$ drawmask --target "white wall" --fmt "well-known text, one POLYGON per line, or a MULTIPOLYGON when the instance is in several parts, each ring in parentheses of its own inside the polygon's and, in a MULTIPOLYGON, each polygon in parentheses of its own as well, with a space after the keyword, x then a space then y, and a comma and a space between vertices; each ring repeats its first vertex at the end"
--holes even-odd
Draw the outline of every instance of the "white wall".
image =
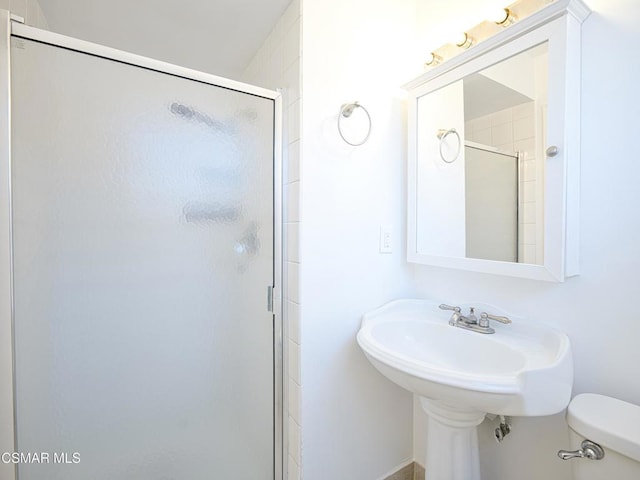
POLYGON ((415 0, 303 0, 302 33, 302 202, 301 269, 300 282, 302 302, 302 465, 304 480, 348 479, 371 480, 379 478, 412 458, 411 434, 412 428, 411 395, 388 381, 368 363, 355 341, 362 314, 392 299, 406 295, 409 287, 403 234, 405 227, 406 118, 405 103, 398 91, 399 86, 416 74, 408 46, 415 45, 415 0), (373 120, 370 140, 362 147, 350 147, 340 139, 337 129, 337 116, 342 103, 358 101, 368 109, 373 120), (379 254, 379 227, 384 224, 392 226, 394 245, 393 254, 379 254))
MULTIPOLYGON (((395 98, 391 89, 413 77, 401 75, 408 65, 421 63, 421 55, 410 52, 410 3, 304 0, 303 43, 303 147, 302 246, 305 267, 300 278, 305 311, 302 319, 303 439, 303 476, 307 479, 337 478, 378 479, 406 455, 407 397, 370 369, 353 341, 361 313, 392 298, 414 295, 456 302, 481 300, 561 328, 572 338, 575 362, 575 393, 589 391, 607 394, 640 404, 640 383, 635 380, 633 366, 640 363, 640 316, 631 302, 640 285, 640 218, 635 210, 640 200, 636 179, 640 174, 632 131, 640 110, 636 80, 640 66, 634 47, 640 40, 640 5, 634 0, 587 0, 595 12, 583 25, 583 43, 581 276, 560 285, 422 266, 409 266, 414 280, 407 284, 404 257, 405 148, 402 103, 395 98), (336 113, 343 102, 357 100, 372 109, 375 132, 368 145, 355 150, 340 143, 335 131, 336 113), (376 254, 378 224, 391 222, 397 234, 395 252, 390 258, 376 254)), ((563 414, 544 418, 514 419, 514 431, 501 446, 494 443, 491 422, 481 425, 480 442, 484 478, 498 480, 570 479, 570 464, 556 458, 557 449, 569 446, 563 414)), ((418 3, 422 32, 435 32, 455 14, 436 1, 418 3)), ((422 462, 424 446, 420 440, 424 419, 418 408, 415 412, 415 458, 422 462)), ((455 11, 489 5, 491 1, 457 0, 455 11)))
MULTIPOLYGON (((640 65, 635 46, 640 42, 640 4, 635 0, 586 0, 594 12, 583 24, 582 77, 581 275, 560 285, 420 266, 413 267, 415 283, 419 295, 457 302, 481 300, 536 320, 548 322, 567 332, 572 341, 575 364, 574 393, 597 392, 640 404, 640 384, 635 366, 640 364, 640 317, 633 302, 640 288, 640 217, 637 212, 640 196, 637 180, 640 175, 640 164, 637 160, 634 126, 640 113, 640 97, 637 81, 640 65)), ((491 425, 483 425, 480 434, 484 478, 494 480, 551 478, 558 480, 570 479, 568 464, 555 458, 556 450, 568 446, 563 415, 548 418, 516 419, 514 433, 498 447, 491 436, 491 425)), ((424 420, 416 410, 417 430, 424 420)), ((419 447, 415 453, 419 460, 424 457, 419 447)))

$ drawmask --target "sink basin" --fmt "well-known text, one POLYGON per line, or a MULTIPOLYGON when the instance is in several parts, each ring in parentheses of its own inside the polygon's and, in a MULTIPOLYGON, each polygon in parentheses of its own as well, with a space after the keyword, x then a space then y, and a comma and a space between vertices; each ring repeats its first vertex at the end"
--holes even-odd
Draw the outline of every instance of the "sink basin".
MULTIPOLYGON (((358 343, 373 366, 390 380, 419 396, 422 407, 428 415, 427 432, 426 479, 480 480, 479 455, 477 441, 477 428, 487 413, 514 416, 536 416, 556 414, 569 404, 573 379, 573 367, 570 343, 566 335, 551 327, 514 318, 510 325, 492 324, 496 333, 484 334, 448 325, 451 313, 438 308, 439 303, 428 300, 397 300, 363 316, 361 327, 357 335, 358 343)), ((501 313, 489 306, 476 304, 476 312, 501 313)))
POLYGON ((438 303, 426 300, 399 300, 390 303, 364 316, 357 340, 369 360, 381 373, 397 384, 423 397, 444 401, 448 404, 474 408, 487 413, 520 416, 534 416, 555 414, 566 408, 570 399, 573 378, 572 357, 569 339, 566 335, 550 327, 516 320, 510 325, 493 324, 497 333, 486 335, 448 325, 450 313, 439 309, 438 303))

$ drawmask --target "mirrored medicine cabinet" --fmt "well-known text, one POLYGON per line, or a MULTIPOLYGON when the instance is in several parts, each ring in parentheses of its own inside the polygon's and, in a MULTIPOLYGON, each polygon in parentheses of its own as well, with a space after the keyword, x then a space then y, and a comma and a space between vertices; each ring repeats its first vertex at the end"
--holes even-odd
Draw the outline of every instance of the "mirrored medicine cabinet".
POLYGON ((455 57, 431 69, 405 86, 409 93, 408 172, 408 262, 532 279, 560 282, 579 273, 578 256, 580 121, 580 28, 590 11, 580 0, 558 0, 455 57))

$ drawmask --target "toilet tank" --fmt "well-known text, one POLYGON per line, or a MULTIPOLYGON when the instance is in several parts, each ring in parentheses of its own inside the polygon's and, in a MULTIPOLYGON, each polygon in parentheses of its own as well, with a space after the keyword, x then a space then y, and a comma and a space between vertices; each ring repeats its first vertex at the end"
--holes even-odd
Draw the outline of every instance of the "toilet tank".
POLYGON ((567 419, 570 429, 571 449, 578 449, 583 439, 588 439, 600 445, 605 451, 604 459, 596 460, 583 459, 578 458, 570 460, 573 464, 574 480, 640 480, 640 406, 602 395, 594 394, 580 394, 571 401, 567 413, 567 419))

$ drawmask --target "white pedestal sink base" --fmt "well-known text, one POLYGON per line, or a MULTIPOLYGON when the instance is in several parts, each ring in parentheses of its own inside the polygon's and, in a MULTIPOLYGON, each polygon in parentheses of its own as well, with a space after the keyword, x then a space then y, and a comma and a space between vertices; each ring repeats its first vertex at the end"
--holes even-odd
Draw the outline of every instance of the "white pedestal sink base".
MULTIPOLYGON (((487 412, 512 416, 532 416, 551 415, 562 411, 569 404, 573 379, 573 366, 569 338, 555 329, 534 323, 517 321, 505 328, 498 327, 494 335, 484 335, 448 325, 450 315, 439 308, 439 303, 429 300, 397 300, 365 315, 357 337, 358 343, 373 366, 393 382, 419 396, 423 407, 429 418, 427 433, 426 480, 480 480, 477 428, 487 412)), ((497 311, 493 307, 475 304, 488 311, 497 311)))
POLYGON ((478 448, 477 427, 484 419, 485 413, 476 410, 449 406, 420 396, 421 406, 428 416, 426 451, 425 480, 481 480, 478 448))

